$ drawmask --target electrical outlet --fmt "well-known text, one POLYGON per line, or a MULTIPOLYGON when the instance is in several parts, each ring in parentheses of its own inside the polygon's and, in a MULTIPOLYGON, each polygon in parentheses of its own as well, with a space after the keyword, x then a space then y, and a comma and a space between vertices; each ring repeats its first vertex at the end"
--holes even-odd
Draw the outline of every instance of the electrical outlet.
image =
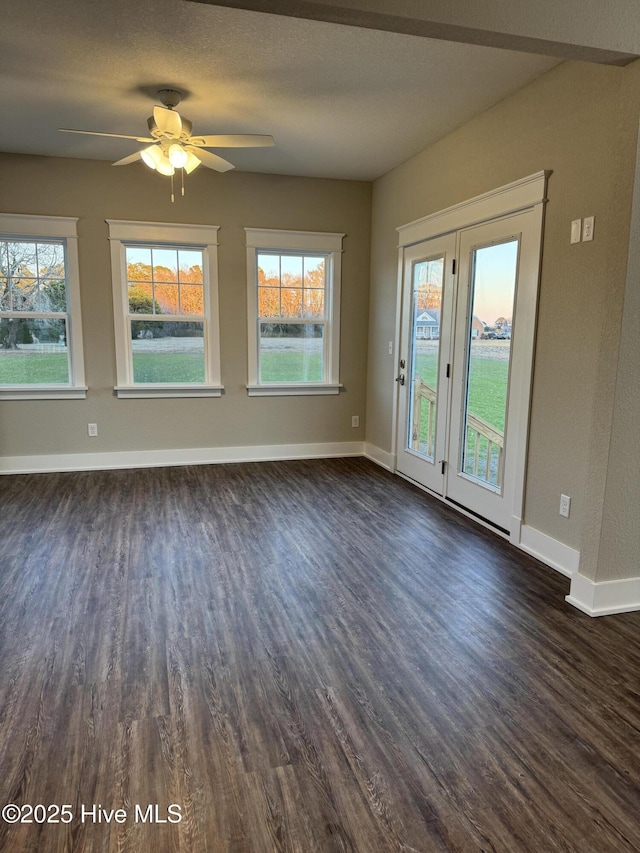
POLYGON ((594 239, 594 224, 595 216, 584 217, 582 236, 582 242, 591 241, 594 239))
POLYGON ((358 415, 353 415, 351 421, 352 427, 359 427, 359 424, 360 420, 358 415))
POLYGON ((569 518, 570 510, 571 498, 561 493, 560 501, 560 505, 559 514, 564 517, 569 518))
POLYGON ((88 423, 88 436, 93 437, 97 437, 98 435, 98 427, 96 423, 88 423))

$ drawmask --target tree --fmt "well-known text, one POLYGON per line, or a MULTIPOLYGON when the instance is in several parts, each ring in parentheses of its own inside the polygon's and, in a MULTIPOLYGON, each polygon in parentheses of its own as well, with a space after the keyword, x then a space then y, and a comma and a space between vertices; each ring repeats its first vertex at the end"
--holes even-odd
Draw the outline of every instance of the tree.
POLYGON ((416 301, 418 310, 440 309, 442 300, 442 289, 440 285, 429 283, 423 283, 418 286, 416 301))

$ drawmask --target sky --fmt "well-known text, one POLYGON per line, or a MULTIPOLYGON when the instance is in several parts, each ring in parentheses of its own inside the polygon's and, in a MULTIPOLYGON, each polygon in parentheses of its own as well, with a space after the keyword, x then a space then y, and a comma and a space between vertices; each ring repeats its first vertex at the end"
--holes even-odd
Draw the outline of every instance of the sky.
POLYGON ((518 240, 481 248, 475 251, 475 273, 473 303, 473 315, 492 326, 498 317, 512 318, 518 253, 518 240))

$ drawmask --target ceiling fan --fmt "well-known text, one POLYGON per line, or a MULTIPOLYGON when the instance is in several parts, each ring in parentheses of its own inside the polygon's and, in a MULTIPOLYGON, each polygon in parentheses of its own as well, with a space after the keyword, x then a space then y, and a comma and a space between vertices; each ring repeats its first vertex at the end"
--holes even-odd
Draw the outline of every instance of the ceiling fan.
POLYGON ((150 137, 133 136, 103 132, 59 128, 63 132, 75 133, 134 140, 141 143, 152 143, 146 147, 117 161, 112 165, 123 166, 141 160, 150 168, 172 178, 172 192, 171 197, 173 202, 173 179, 176 169, 182 170, 182 195, 184 195, 184 173, 189 174, 201 165, 219 172, 225 172, 235 167, 232 163, 205 149, 212 148, 268 147, 275 145, 273 136, 257 134, 229 134, 199 136, 193 135, 192 122, 180 115, 175 109, 182 97, 179 91, 171 89, 160 89, 157 95, 164 106, 154 106, 152 115, 147 119, 150 137))

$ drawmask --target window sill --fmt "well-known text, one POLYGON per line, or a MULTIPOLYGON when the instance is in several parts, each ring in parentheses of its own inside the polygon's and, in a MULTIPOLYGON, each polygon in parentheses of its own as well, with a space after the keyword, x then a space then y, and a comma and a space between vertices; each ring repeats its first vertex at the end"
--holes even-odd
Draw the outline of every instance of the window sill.
POLYGON ((343 386, 342 384, 314 383, 272 383, 260 385, 247 385, 248 396, 298 396, 321 395, 334 395, 339 394, 343 386))
POLYGON ((86 399, 88 388, 84 386, 27 385, 6 385, 0 387, 0 400, 43 400, 66 399, 86 399))
POLYGON ((158 383, 152 385, 116 386, 114 390, 118 398, 174 398, 197 397, 221 397, 224 386, 204 385, 175 385, 158 383))

